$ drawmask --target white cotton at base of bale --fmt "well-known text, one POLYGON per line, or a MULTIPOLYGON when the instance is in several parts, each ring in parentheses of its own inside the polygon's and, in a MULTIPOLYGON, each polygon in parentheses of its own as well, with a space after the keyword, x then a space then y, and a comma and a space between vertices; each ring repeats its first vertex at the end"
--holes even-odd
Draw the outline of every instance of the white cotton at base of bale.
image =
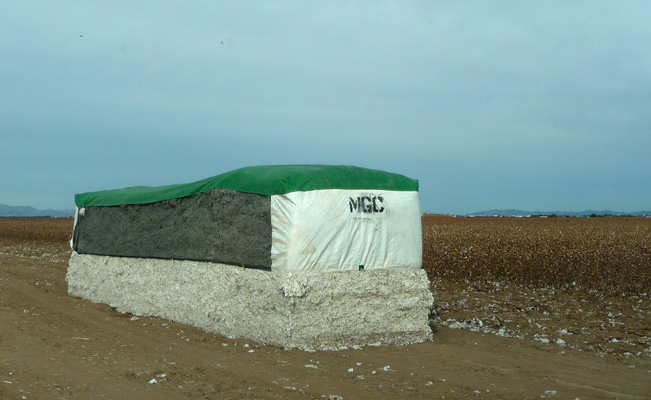
POLYGON ((67 277, 69 294, 95 302, 108 304, 120 311, 142 316, 154 316, 172 320, 226 336, 250 339, 261 343, 305 350, 332 350, 365 345, 403 345, 433 340, 428 318, 433 300, 425 270, 376 270, 321 273, 282 274, 216 263, 191 261, 116 257, 79 254, 75 252, 71 256, 67 277))

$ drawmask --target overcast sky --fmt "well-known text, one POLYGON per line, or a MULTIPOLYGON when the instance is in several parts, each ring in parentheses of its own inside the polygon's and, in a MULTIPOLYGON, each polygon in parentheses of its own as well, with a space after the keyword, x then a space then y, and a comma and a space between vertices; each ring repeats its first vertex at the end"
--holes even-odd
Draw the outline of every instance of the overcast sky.
POLYGON ((142 185, 153 186, 191 182, 245 166, 279 164, 345 164, 397 172, 419 180, 422 211, 462 214, 496 208, 581 211, 585 209, 635 211, 651 208, 651 1, 465 1, 445 2, 423 1, 255 1, 0 1, 0 204, 73 209, 75 193, 142 185))

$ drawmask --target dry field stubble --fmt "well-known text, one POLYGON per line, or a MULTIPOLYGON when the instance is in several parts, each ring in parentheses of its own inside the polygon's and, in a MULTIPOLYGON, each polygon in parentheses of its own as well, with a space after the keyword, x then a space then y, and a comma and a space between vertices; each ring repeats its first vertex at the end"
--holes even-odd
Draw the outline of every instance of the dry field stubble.
POLYGON ((442 218, 423 218, 423 263, 430 276, 480 282, 500 281, 558 288, 580 288, 584 290, 598 290, 605 294, 634 294, 651 293, 651 218, 442 218))
POLYGON ((73 227, 73 218, 0 218, 0 254, 4 254, 31 257, 35 259, 47 259, 54 262, 68 261, 71 251, 69 245, 73 227))
POLYGON ((474 218, 424 217, 423 222, 423 264, 431 279, 436 301, 433 319, 439 325, 512 337, 525 338, 584 351, 627 356, 651 356, 651 218, 474 218))

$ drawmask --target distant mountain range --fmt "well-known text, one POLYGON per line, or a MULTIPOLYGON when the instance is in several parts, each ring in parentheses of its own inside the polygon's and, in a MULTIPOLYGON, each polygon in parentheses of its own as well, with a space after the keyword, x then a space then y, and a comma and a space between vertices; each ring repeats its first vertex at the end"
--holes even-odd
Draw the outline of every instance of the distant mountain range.
POLYGON ((73 217, 76 211, 71 209, 65 210, 57 210, 51 209, 41 210, 28 206, 11 206, 0 204, 0 217, 73 217))
MULTIPOLYGON (((491 210, 481 211, 466 214, 466 216, 507 216, 511 217, 518 216, 535 216, 550 215, 579 217, 595 215, 600 216, 606 215, 621 216, 640 216, 651 215, 651 211, 622 212, 609 210, 587 210, 575 212, 571 211, 530 211, 511 209, 495 209, 491 210)), ((74 217, 75 210, 71 209, 63 210, 48 209, 44 210, 37 209, 29 206, 11 206, 0 204, 0 217, 74 217)))
POLYGON ((609 210, 587 210, 575 212, 569 211, 529 211, 510 209, 495 209, 493 210, 481 211, 468 214, 465 216, 523 216, 544 215, 548 216, 551 215, 564 216, 579 217, 595 215, 600 216, 608 215, 619 216, 638 216, 651 215, 651 211, 622 212, 609 210))

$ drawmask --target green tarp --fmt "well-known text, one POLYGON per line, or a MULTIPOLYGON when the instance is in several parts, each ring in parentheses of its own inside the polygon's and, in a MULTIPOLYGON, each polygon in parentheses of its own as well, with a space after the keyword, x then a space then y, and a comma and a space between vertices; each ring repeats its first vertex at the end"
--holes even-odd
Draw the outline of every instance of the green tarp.
POLYGON ((241 192, 265 195, 274 195, 300 191, 335 189, 363 189, 405 191, 418 191, 418 181, 398 174, 383 171, 350 166, 310 165, 286 165, 282 166, 256 166, 242 168, 192 183, 155 187, 138 186, 121 189, 84 193, 75 195, 75 202, 78 207, 123 205, 128 204, 144 204, 189 196, 215 189, 228 189, 241 192))

